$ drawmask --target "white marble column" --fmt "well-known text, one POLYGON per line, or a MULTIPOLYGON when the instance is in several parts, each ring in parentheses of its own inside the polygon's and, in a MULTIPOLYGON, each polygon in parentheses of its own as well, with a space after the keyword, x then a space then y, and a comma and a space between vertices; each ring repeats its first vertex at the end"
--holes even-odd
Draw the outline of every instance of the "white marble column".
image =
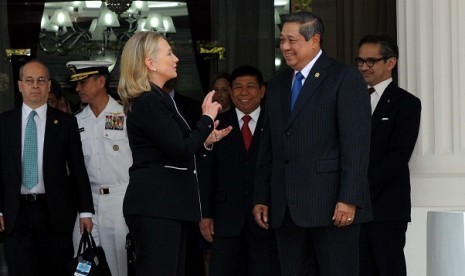
POLYGON ((406 255, 409 276, 426 276, 426 212, 432 210, 465 210, 465 0, 397 0, 398 40, 400 54, 398 67, 399 75, 399 85, 420 98, 422 102, 422 114, 420 132, 415 151, 410 162, 412 177, 412 222, 409 227, 407 235, 406 255))

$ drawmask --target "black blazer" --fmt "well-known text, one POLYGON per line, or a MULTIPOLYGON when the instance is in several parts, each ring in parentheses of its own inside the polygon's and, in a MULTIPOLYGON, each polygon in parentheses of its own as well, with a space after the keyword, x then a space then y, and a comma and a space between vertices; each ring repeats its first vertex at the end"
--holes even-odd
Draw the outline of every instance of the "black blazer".
POLYGON ((411 208, 410 185, 410 177, 408 163, 415 145, 419 131, 421 110, 421 103, 419 99, 406 91, 400 88, 392 81, 384 92, 372 116, 372 122, 370 156, 370 161, 368 173, 373 210, 373 221, 410 221, 411 208))
POLYGON ((288 69, 271 80, 267 90, 267 106, 257 167, 256 184, 254 202, 270 206, 272 228, 280 227, 287 207, 294 222, 301 227, 331 226, 335 206, 338 201, 358 206, 354 223, 368 221, 371 216, 370 200, 367 176, 370 134, 370 104, 365 82, 358 70, 346 66, 329 57, 323 52, 309 73, 292 112, 289 112, 290 93, 294 70, 288 69))
POLYGON ((199 221, 201 217, 199 188, 197 181, 197 174, 195 160, 195 154, 203 149, 203 143, 213 129, 213 120, 204 114, 198 122, 195 128, 191 131, 187 123, 178 111, 171 96, 157 87, 153 87, 151 91, 145 92, 135 99, 127 118, 127 126, 128 136, 133 158, 133 165, 129 168, 130 179, 123 205, 123 213, 139 215, 191 221, 199 221))
MULTIPOLYGON (((57 231, 72 231, 76 220, 77 212, 94 212, 92 197, 88 176, 86 171, 79 132, 76 117, 47 106, 45 135, 43 149, 43 176, 51 222, 57 231)), ((22 109, 18 108, 6 112, 0 115, 0 210, 3 214, 7 234, 14 230, 20 203, 20 192, 22 180, 22 152, 21 141, 22 109)))
POLYGON ((195 127, 202 114, 201 103, 195 100, 185 96, 175 91, 174 97, 174 101, 175 101, 178 108, 181 112, 181 113, 185 118, 191 128, 195 127))
POLYGON ((242 231, 245 224, 258 236, 273 235, 274 232, 264 230, 256 224, 252 213, 253 205, 253 183, 255 175, 256 160, 258 153, 261 132, 260 130, 263 123, 263 109, 262 109, 256 128, 249 151, 246 152, 235 108, 234 108, 219 115, 217 119, 220 121, 219 130, 232 125, 233 129, 229 135, 214 145, 213 151, 202 162, 199 166, 200 175, 202 176, 200 182, 203 213, 203 218, 214 218, 215 237, 231 237, 239 235, 242 231))

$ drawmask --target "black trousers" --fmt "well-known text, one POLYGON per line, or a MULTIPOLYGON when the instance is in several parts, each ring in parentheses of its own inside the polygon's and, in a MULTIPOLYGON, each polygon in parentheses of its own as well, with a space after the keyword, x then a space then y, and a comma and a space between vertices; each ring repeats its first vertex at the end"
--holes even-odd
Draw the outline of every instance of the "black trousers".
POLYGON ((246 222, 241 234, 234 237, 222 237, 214 236, 211 248, 210 275, 233 276, 281 276, 281 271, 277 248, 276 238, 274 234, 274 230, 262 230, 269 232, 269 235, 256 235, 249 227, 246 222))
POLYGON ((9 234, 5 234, 4 246, 6 262, 8 267, 8 274, 11 276, 47 276, 54 275, 58 276, 69 275, 68 265, 73 256, 72 229, 68 232, 57 232, 52 226, 45 198, 32 202, 21 200, 18 216, 13 231, 9 234))
POLYGON ((186 234, 186 222, 175 220, 162 218, 134 215, 125 215, 125 221, 132 235, 135 247, 136 257, 135 267, 137 276, 157 275, 176 276, 184 276, 185 260, 186 234))
POLYGON ((276 230, 279 254, 283 275, 294 276, 357 276, 359 272, 359 245, 358 241, 360 228, 360 224, 355 224, 345 227, 338 228, 334 226, 322 227, 305 228, 295 225, 287 211, 282 226, 276 230))
POLYGON ((405 245, 406 239, 407 222, 370 222, 362 224, 360 235, 360 276, 389 276, 393 275, 400 276, 407 276, 405 258, 403 249, 405 245))

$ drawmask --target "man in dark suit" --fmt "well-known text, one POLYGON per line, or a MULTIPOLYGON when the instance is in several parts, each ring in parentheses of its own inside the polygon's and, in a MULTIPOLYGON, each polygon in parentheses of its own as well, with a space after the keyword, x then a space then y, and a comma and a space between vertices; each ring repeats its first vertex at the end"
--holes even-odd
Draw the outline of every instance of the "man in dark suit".
POLYGON ((234 108, 219 115, 220 127, 233 126, 232 132, 220 142, 216 144, 211 154, 207 155, 205 162, 202 166, 208 170, 205 179, 200 180, 203 212, 203 218, 200 223, 201 232, 207 241, 212 242, 211 251, 210 274, 226 276, 255 275, 281 275, 274 231, 262 229, 255 223, 252 211, 253 183, 260 138, 260 131, 263 121, 262 110, 260 105, 265 93, 265 88, 262 75, 258 69, 250 66, 242 66, 235 69, 231 75, 231 98, 234 104, 234 108), (243 133, 247 130, 250 135, 243 133))
POLYGON ((358 276, 358 241, 360 224, 372 218, 367 178, 370 131, 370 111, 369 100, 363 80, 359 72, 330 58, 321 49, 324 31, 323 23, 319 17, 309 12, 296 12, 284 16, 280 40, 280 47, 286 62, 291 68, 274 77, 269 83, 267 91, 267 106, 257 167, 254 201, 254 213, 256 222, 263 228, 271 226, 276 229, 279 253, 283 275, 358 276))
POLYGON ((359 51, 356 62, 366 82, 371 93, 372 115, 370 158, 368 174, 373 212, 373 221, 362 224, 360 238, 360 275, 367 276, 407 276, 403 249, 405 245, 405 234, 407 225, 411 218, 410 179, 408 163, 414 148, 419 131, 421 107, 420 99, 400 88, 393 82, 392 73, 397 64, 398 54, 398 48, 394 40, 385 34, 374 34, 363 37, 359 43, 359 51))
POLYGON ((81 229, 91 230, 93 225, 90 217, 94 211, 88 176, 86 171, 76 119, 71 115, 47 106, 47 100, 50 87, 49 72, 45 65, 36 59, 27 63, 20 68, 18 86, 23 98, 23 107, 3 113, 0 118, 0 230, 6 232, 4 246, 9 275, 15 276, 56 275, 62 276, 68 274, 67 265, 73 256, 72 232, 78 210, 81 218, 81 229), (30 133, 34 134, 29 140, 30 133), (28 167, 29 162, 34 165, 28 167))

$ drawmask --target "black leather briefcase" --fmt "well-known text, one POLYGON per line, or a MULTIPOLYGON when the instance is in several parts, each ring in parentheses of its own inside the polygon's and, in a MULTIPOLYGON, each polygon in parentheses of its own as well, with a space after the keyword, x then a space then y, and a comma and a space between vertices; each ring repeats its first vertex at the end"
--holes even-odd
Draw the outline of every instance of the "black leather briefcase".
POLYGON ((71 274, 69 275, 90 276, 111 276, 111 272, 108 264, 106 258, 104 250, 101 246, 96 246, 94 239, 91 234, 84 230, 84 233, 82 234, 76 258, 75 256, 69 266, 71 274))

